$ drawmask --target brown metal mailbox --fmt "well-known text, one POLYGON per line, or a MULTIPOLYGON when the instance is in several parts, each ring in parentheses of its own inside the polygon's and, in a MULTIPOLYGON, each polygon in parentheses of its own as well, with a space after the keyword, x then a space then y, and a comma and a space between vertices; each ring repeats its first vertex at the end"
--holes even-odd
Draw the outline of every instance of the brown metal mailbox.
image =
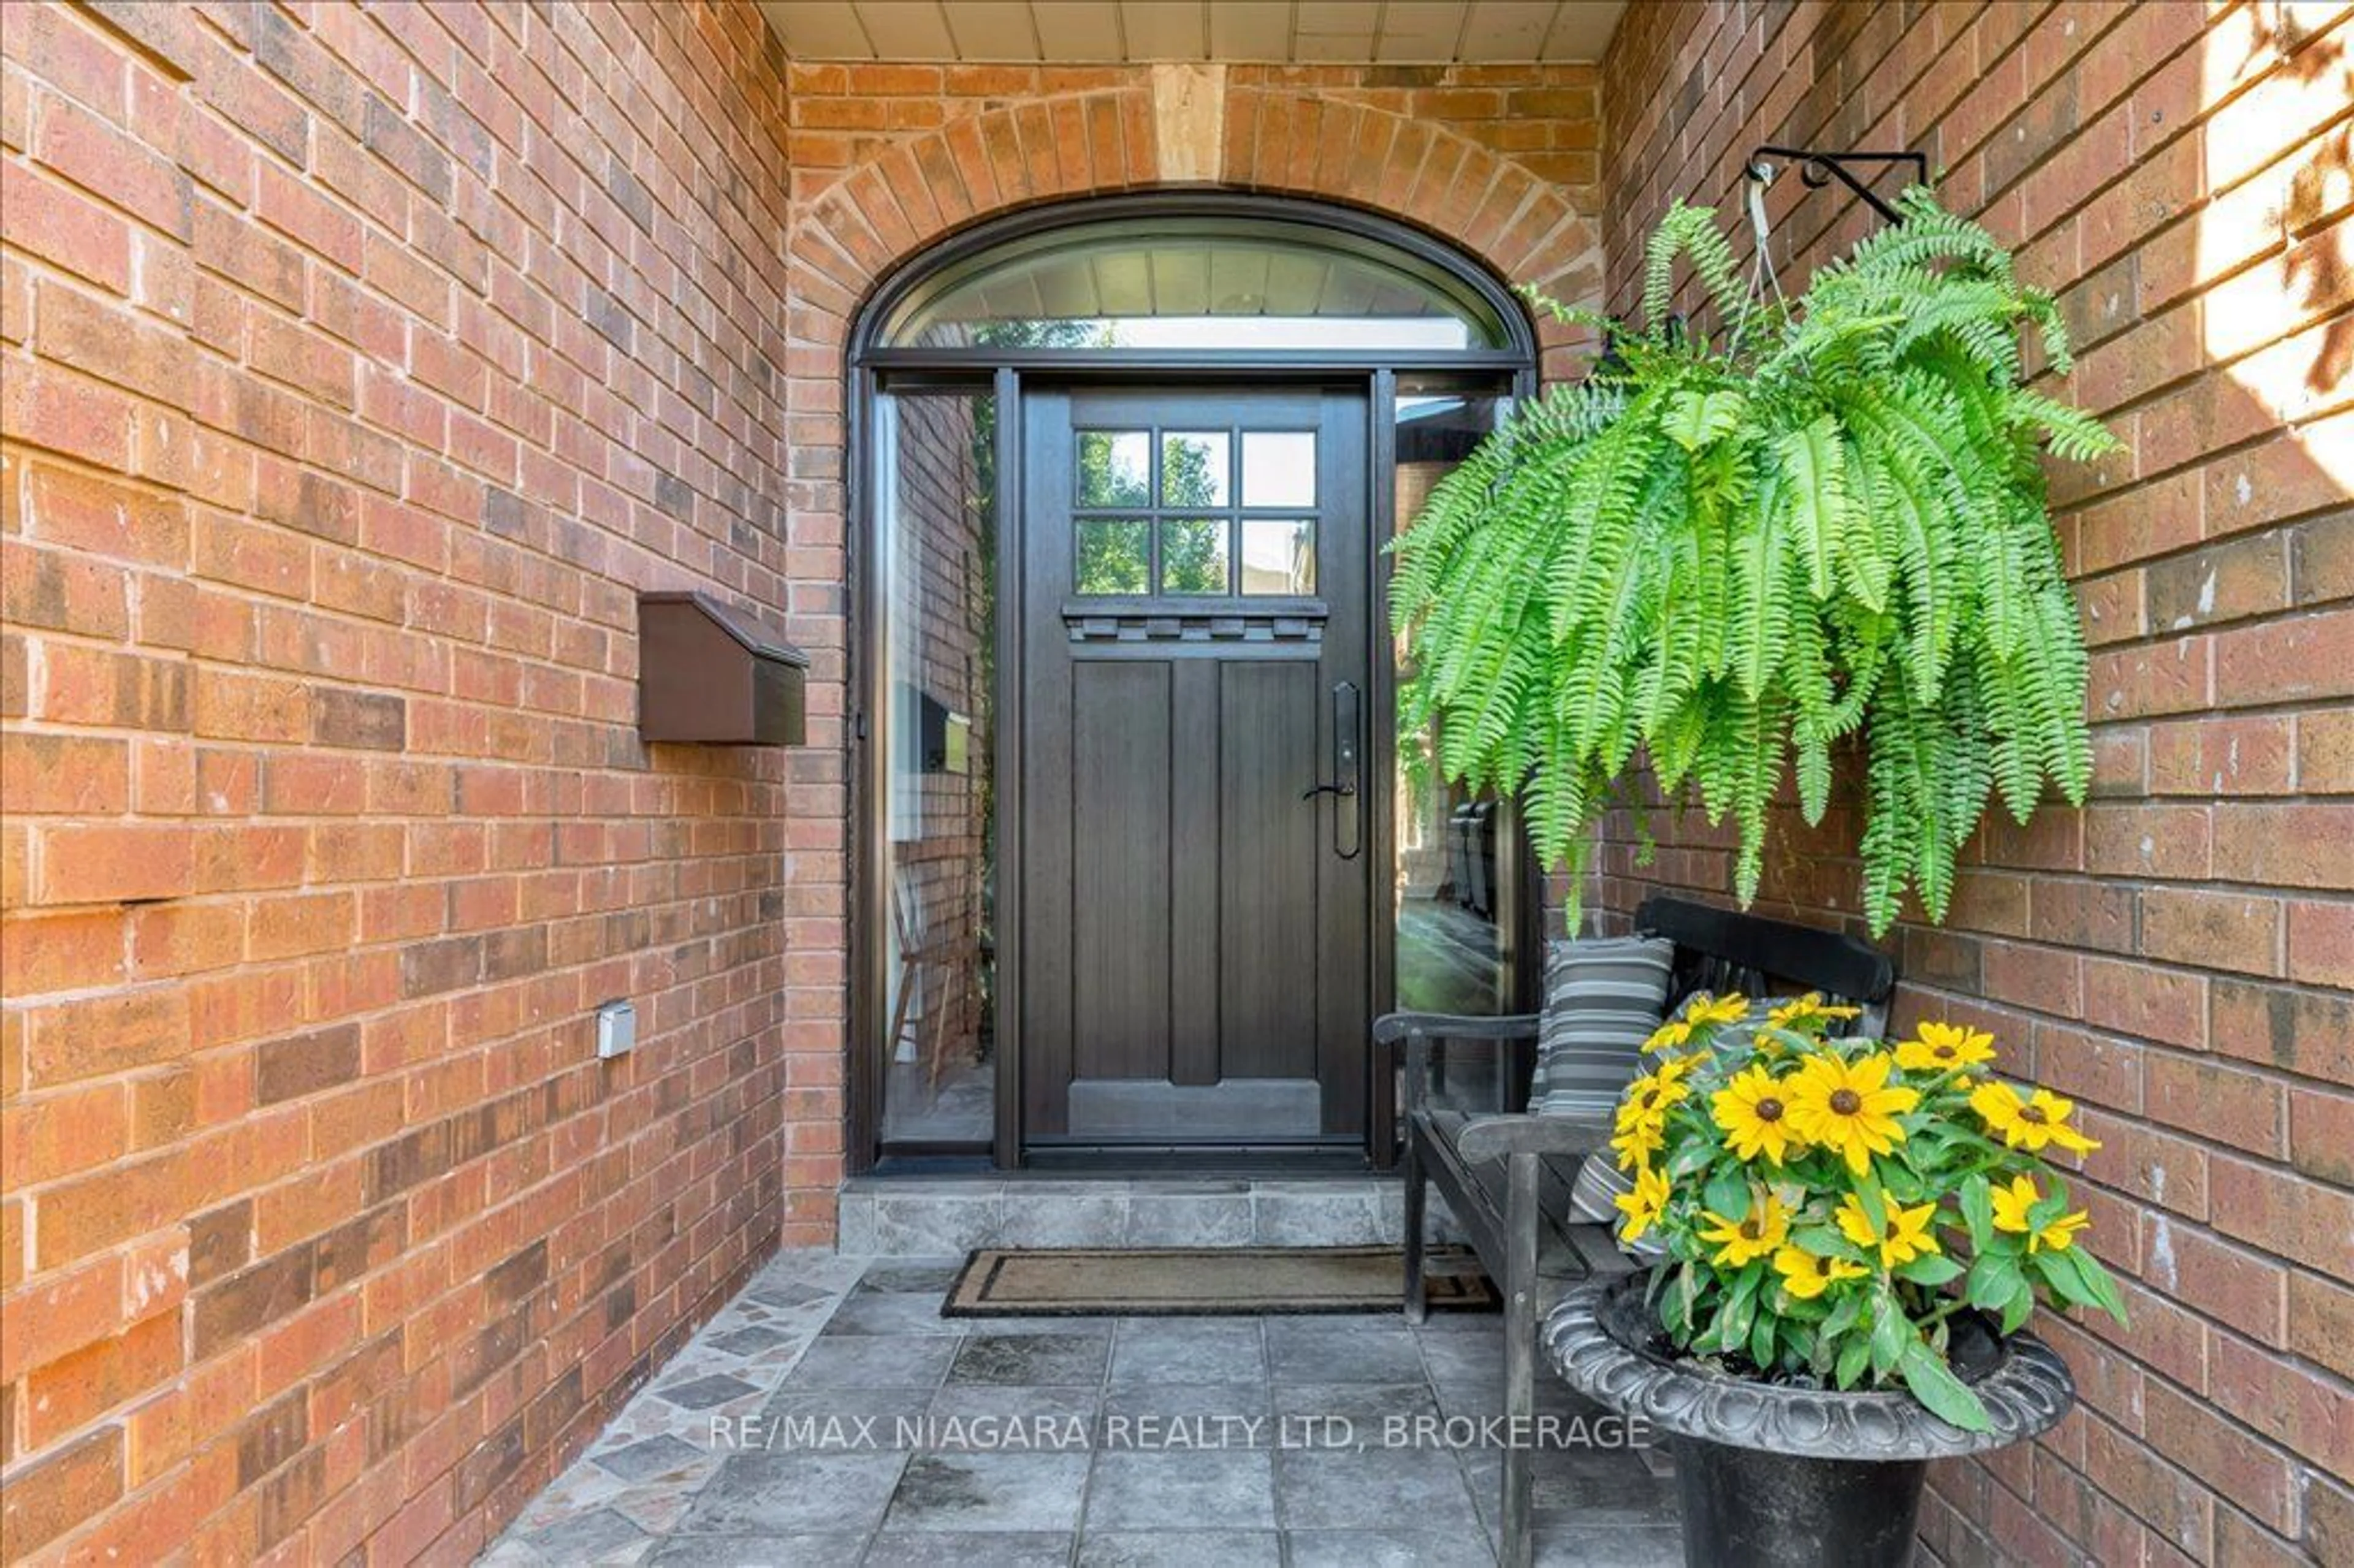
POLYGON ((805 689, 808 655, 774 636, 750 616, 700 591, 661 591, 639 595, 641 652, 639 730, 644 741, 751 745, 800 745, 805 742, 805 689))

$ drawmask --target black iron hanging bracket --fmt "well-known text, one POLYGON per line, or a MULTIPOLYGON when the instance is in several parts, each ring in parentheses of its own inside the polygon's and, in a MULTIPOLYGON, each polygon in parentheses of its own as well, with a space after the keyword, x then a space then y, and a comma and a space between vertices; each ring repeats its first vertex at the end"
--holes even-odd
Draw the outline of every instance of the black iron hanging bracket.
POLYGON ((1766 144, 1753 151, 1745 170, 1749 179, 1762 181, 1771 176, 1765 160, 1769 157, 1790 160, 1797 164, 1802 183, 1809 189, 1821 189, 1835 178, 1892 224, 1901 222, 1901 213, 1872 190, 1848 165, 1882 166, 1898 164, 1913 164, 1914 183, 1926 184, 1928 176, 1926 154, 1912 151, 1825 153, 1766 144))

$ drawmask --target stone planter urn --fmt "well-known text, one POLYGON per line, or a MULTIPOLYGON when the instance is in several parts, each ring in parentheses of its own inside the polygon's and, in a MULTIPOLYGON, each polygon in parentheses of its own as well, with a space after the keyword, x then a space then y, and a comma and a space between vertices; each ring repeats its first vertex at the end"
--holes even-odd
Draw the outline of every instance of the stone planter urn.
POLYGON ((1840 1392, 1754 1382, 1663 1354, 1645 1297, 1649 1276, 1641 1273, 1584 1284, 1564 1298, 1546 1321, 1543 1341, 1552 1363, 1576 1392, 1663 1433, 1676 1459, 1685 1561, 1691 1568, 1903 1568, 1913 1561, 1917 1513, 1929 1460, 1987 1451, 2033 1437, 2059 1422, 2074 1402, 2073 1382, 2060 1357, 2030 1333, 2000 1338, 1975 1314, 1956 1320, 1954 1370, 1982 1399, 1994 1428, 1978 1434, 1950 1425, 1903 1392, 1840 1392))

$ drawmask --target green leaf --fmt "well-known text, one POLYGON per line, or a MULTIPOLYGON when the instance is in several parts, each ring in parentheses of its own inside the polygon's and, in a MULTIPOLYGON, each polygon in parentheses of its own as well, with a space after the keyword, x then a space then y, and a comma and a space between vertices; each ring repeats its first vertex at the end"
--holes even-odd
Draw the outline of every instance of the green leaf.
POLYGON ((1840 541, 1846 526, 1847 497, 1844 452, 1839 439, 1837 423, 1827 414, 1778 438, 1774 447, 1787 477, 1787 495, 1791 527, 1808 567, 1813 596, 1819 600, 1830 597, 1840 541))
POLYGON ((2006 1336, 2019 1331, 2031 1317, 2036 1302, 2033 1289, 2023 1275, 2016 1276, 2013 1291, 2002 1306, 2000 1315, 2000 1329, 2006 1336))
POLYGON ((1745 408, 1746 399, 1740 392, 1728 389, 1711 392, 1684 391, 1672 399, 1663 427, 1669 436, 1690 453, 1721 438, 1734 428, 1745 408))
POLYGON ((1965 1298, 1973 1307, 1988 1311, 1998 1310, 2009 1300, 2021 1280, 2018 1258, 2006 1253, 1981 1253, 1974 1258, 1964 1287, 1965 1298))
POLYGON ((1961 1276, 1964 1271, 1962 1265, 1943 1255, 1927 1255, 1914 1258, 1893 1270, 1896 1277, 1914 1284, 1933 1287, 1943 1285, 1961 1276))
POLYGON ((1751 1199, 1751 1190, 1745 1172, 1736 1165, 1719 1171, 1709 1180, 1704 1190, 1706 1210, 1736 1224, 1747 1215, 1751 1199))
POLYGON ((1963 1181, 1958 1195, 1958 1202, 1973 1248, 1982 1250, 1991 1244, 1993 1235, 1990 1186, 1986 1175, 1974 1173, 1963 1181))
POLYGON ((1872 1347, 1871 1338, 1859 1335, 1844 1344, 1838 1355, 1835 1371, 1835 1382, 1840 1389, 1853 1388, 1872 1357, 1872 1347))
POLYGON ((1917 1335, 1893 1297, 1883 1293, 1875 1300, 1870 1346, 1871 1364, 1876 1376, 1883 1376, 1896 1367, 1908 1341, 1917 1341, 1917 1335))
POLYGON ((1903 1353, 1900 1367, 1908 1388, 1925 1407, 1950 1425, 1970 1432, 1988 1432, 1993 1427, 1980 1398, 1954 1374, 1942 1357, 1926 1343, 1916 1339, 1903 1353))

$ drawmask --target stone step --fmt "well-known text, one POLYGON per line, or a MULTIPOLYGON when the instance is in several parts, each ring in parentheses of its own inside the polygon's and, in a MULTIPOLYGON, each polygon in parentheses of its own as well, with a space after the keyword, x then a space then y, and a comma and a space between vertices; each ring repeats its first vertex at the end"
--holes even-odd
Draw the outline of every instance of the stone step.
MULTIPOLYGON (((1368 1175, 1308 1179, 1150 1177, 1077 1180, 983 1177, 859 1177, 847 1181, 839 1195, 839 1252, 845 1255, 935 1257, 985 1246, 1314 1246, 1398 1245, 1403 1234, 1403 1192, 1396 1176, 1368 1175)), ((1434 1192, 1433 1233, 1443 1238, 1452 1230, 1434 1192)))

